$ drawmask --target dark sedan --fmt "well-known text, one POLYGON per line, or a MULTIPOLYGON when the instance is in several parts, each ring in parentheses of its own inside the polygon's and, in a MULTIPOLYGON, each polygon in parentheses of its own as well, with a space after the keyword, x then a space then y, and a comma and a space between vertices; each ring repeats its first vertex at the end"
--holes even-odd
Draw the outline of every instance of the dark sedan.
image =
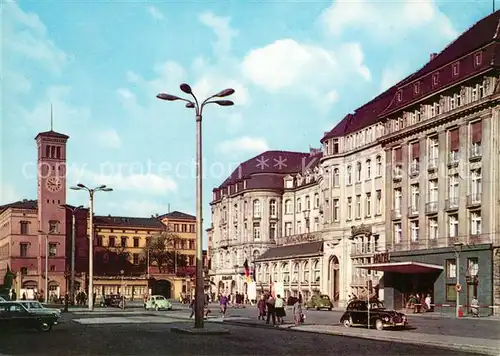
POLYGON ((373 300, 369 302, 365 300, 355 300, 350 302, 340 320, 340 321, 345 327, 358 326, 362 326, 374 328, 377 330, 382 330, 386 328, 405 327, 409 324, 406 315, 385 308, 383 303, 377 300, 373 300))
POLYGON ((52 327, 57 321, 57 317, 52 314, 42 314, 29 312, 21 303, 15 302, 0 302, 0 331, 11 331, 23 329, 26 330, 37 330, 41 332, 46 332, 51 331, 52 327))
POLYGON ((114 307, 121 308, 123 299, 120 295, 114 294, 110 295, 106 295, 101 299, 100 304, 101 307, 114 307))

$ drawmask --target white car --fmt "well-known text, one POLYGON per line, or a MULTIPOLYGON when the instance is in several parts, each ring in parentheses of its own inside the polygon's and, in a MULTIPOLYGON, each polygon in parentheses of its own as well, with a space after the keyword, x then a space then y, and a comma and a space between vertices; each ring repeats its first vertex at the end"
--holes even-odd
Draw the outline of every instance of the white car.
POLYGON ((159 295, 155 295, 148 297, 144 304, 144 309, 147 310, 172 310, 172 305, 170 301, 163 296, 159 295))
POLYGON ((61 311, 60 309, 52 308, 48 308, 44 306, 39 301, 31 300, 17 300, 16 302, 20 303, 21 304, 29 311, 34 313, 47 314, 52 314, 59 318, 61 317, 61 311))

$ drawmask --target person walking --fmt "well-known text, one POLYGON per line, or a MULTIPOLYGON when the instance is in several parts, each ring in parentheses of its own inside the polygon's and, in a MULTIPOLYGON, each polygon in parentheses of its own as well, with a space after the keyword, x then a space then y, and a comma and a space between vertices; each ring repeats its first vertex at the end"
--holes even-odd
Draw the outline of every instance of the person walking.
POLYGON ((267 311, 267 315, 266 324, 269 324, 271 319, 272 319, 273 324, 275 327, 276 323, 275 303, 275 300, 272 295, 269 295, 269 297, 266 302, 267 311))
POLYGON ((258 320, 264 320, 264 319, 266 315, 266 300, 264 295, 262 295, 260 300, 259 301, 258 300, 257 307, 259 311, 258 320))
POLYGON ((302 297, 300 294, 293 306, 293 312, 295 325, 300 325, 302 322, 303 324, 304 317, 302 309, 302 297))
POLYGON ((229 300, 227 296, 223 295, 222 295, 219 302, 220 306, 220 311, 222 315, 222 317, 223 319, 226 315, 228 304, 229 300))
POLYGON ((191 300, 189 306, 191 310, 190 317, 190 319, 191 317, 192 319, 195 314, 196 304, 196 302, 195 298, 191 298, 191 300))
POLYGON ((278 293, 276 300, 275 301, 275 310, 276 316, 278 323, 283 324, 284 322, 284 317, 286 316, 285 307, 285 303, 284 301, 278 293))

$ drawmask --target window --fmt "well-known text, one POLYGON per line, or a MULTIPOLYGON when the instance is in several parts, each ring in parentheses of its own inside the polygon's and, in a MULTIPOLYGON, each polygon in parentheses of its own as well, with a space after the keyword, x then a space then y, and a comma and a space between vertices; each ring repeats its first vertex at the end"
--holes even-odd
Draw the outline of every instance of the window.
POLYGON ((402 192, 401 188, 396 188, 394 191, 394 210, 395 210, 399 212, 401 211, 402 199, 402 192))
POLYGON ((317 209, 319 208, 320 202, 320 198, 318 193, 315 193, 314 196, 314 208, 317 209))
POLYGON ((304 262, 303 269, 303 282, 309 282, 309 277, 310 273, 309 266, 308 262, 304 262))
POLYGON ((276 200, 272 199, 269 204, 270 216, 272 217, 276 217, 277 215, 277 205, 276 200))
POLYGON ((348 185, 352 184, 352 167, 350 166, 347 167, 346 180, 346 184, 348 185))
POLYGON ((260 222, 259 224, 258 222, 253 224, 253 236, 254 240, 260 240, 260 222))
POLYGON ((435 217, 431 217, 433 218, 429 218, 429 238, 432 240, 437 240, 438 236, 438 219, 435 217))
POLYGON ((188 256, 188 266, 195 266, 195 260, 194 256, 188 256))
POLYGON ((115 237, 109 237, 108 246, 109 247, 115 247, 115 237))
POLYGON ((270 240, 274 240, 276 237, 276 223, 272 222, 269 225, 269 238, 270 240))
POLYGON ((450 214, 448 217, 449 232, 448 233, 449 237, 457 237, 459 232, 458 215, 459 214, 450 214))
POLYGON ((460 67, 459 66, 459 62, 457 62, 452 65, 452 70, 453 76, 457 76, 459 75, 459 71, 460 67))
POLYGON ((472 200, 475 201, 481 201, 482 185, 482 175, 481 168, 479 168, 471 171, 471 188, 472 200))
POLYGON ((402 101, 402 90, 399 90, 397 93, 397 100, 398 102, 402 101))
POLYGON ((28 235, 29 233, 29 228, 28 230, 29 222, 27 221, 21 221, 20 224, 20 233, 23 235, 28 235))
POLYGON ((27 243, 20 243, 20 257, 27 257, 28 255, 28 248, 29 244, 27 243))
POLYGON ((482 61, 482 54, 483 53, 479 52, 474 55, 474 65, 476 66, 480 66, 482 61))
POLYGON ((447 259, 446 262, 446 274, 447 278, 451 279, 456 278, 457 274, 456 265, 456 260, 454 259, 447 259))
POLYGON ((438 181, 437 179, 433 179, 429 181, 429 202, 437 202, 438 200, 438 181))
POLYGON ((474 257, 475 258, 468 258, 467 261, 467 275, 470 276, 477 276, 478 274, 479 267, 478 258, 474 257))
POLYGON ((377 190, 376 193, 376 204, 375 211, 376 215, 381 215, 382 209, 382 203, 381 190, 377 190))
POLYGON ((302 233, 301 229, 301 225, 302 227, 301 221, 297 221, 297 223, 296 230, 297 234, 301 234, 302 233))
POLYGON ((366 205, 365 210, 366 208, 365 215, 368 217, 372 216, 371 215, 371 193, 366 193, 366 205))
POLYGON ((49 257, 56 257, 57 253, 57 244, 55 243, 49 243, 48 250, 49 248, 49 257))
POLYGON ((361 195, 357 195, 356 198, 356 217, 357 219, 361 218, 361 195))
POLYGON ((371 179, 371 160, 367 160, 366 163, 366 168, 365 166, 366 172, 366 179, 371 179))
POLYGON ((420 90, 420 83, 418 82, 414 84, 414 93, 415 95, 419 94, 420 90))
POLYGON ((419 191, 419 184, 414 184, 412 185, 411 186, 411 197, 410 206, 411 212, 418 212, 419 210, 419 196, 420 198, 419 191))
POLYGON ((49 222, 49 233, 56 234, 60 233, 59 232, 59 221, 52 220, 50 221, 49 222))
POLYGON ((301 203, 301 199, 299 198, 297 198, 296 203, 296 212, 299 213, 302 211, 301 203))
POLYGON ((258 218, 261 216, 260 205, 260 201, 258 200, 254 200, 253 203, 253 217, 258 218))
POLYGON ((194 224, 190 224, 189 227, 189 232, 191 233, 195 233, 195 226, 194 224))
MULTIPOLYGON (((179 224, 174 224, 173 227, 174 232, 179 232, 179 224)), ((224 218, 224 213, 223 216, 224 218)))
POLYGON ((456 300, 457 293, 456 292, 456 285, 454 284, 447 284, 446 287, 446 301, 449 302, 455 302, 456 300))
POLYGON ((340 185, 340 175, 338 167, 333 170, 333 183, 334 187, 339 187, 340 185))
POLYGON ((333 220, 335 221, 339 221, 340 219, 340 215, 339 217, 340 212, 339 210, 340 208, 339 203, 339 199, 334 199, 333 202, 333 220))
POLYGON ((290 222, 286 222, 285 225, 285 236, 291 236, 292 234, 292 223, 290 222))
POLYGON ((320 277, 321 273, 320 264, 318 260, 315 260, 313 263, 313 278, 312 282, 315 283, 319 283, 320 281, 320 277))
POLYGON ((127 247, 127 237, 123 237, 123 236, 121 237, 120 246, 123 247, 127 247))
POLYGON ((333 152, 331 153, 335 154, 339 153, 339 141, 338 139, 334 139, 333 142, 333 152))
POLYGON ((285 202, 285 214, 292 214, 292 201, 289 199, 288 198, 285 202))
POLYGON ((135 248, 139 248, 139 241, 140 241, 138 237, 134 237, 133 240, 133 247, 135 248))
POLYGON ((96 246, 101 247, 103 246, 103 236, 99 235, 98 235, 96 239, 96 246))
POLYGON ((352 199, 353 198, 349 197, 347 199, 347 220, 351 220, 352 218, 352 199))
POLYGON ((480 235, 481 233, 481 212, 479 211, 472 211, 470 215, 471 223, 471 235, 480 235))
POLYGON ((432 80, 433 86, 437 86, 439 83, 439 72, 437 72, 432 75, 432 80))
POLYGON ((281 267, 282 271, 282 279, 284 283, 289 283, 290 281, 290 276, 289 267, 288 263, 283 263, 281 267))
POLYGON ((299 264, 297 263, 296 262, 293 266, 292 283, 297 283, 299 278, 299 264))
POLYGON ((398 244, 401 243, 402 239, 402 227, 401 223, 395 223, 394 226, 394 243, 398 244))
MULTIPOLYGON (((228 213, 225 207, 224 210, 224 221, 227 221, 228 219, 228 213)), ((180 232, 187 232, 187 224, 182 224, 181 227, 182 231, 180 232)))
POLYGON ((310 198, 311 197, 307 196, 305 198, 305 202, 306 208, 305 208, 308 212, 310 209, 310 198))
POLYGON ((449 188, 448 195, 449 199, 458 199, 459 197, 459 176, 458 174, 454 174, 449 176, 449 188))
POLYGON ((378 176, 382 176, 382 160, 381 156, 377 156, 376 159, 376 175, 378 176))
POLYGON ((356 182, 361 182, 362 172, 362 166, 360 162, 359 161, 356 165, 356 182))
POLYGON ((418 242, 419 238, 419 221, 417 220, 411 220, 410 223, 411 241, 414 242, 418 242))
POLYGON ((139 263, 139 255, 138 253, 134 253, 133 256, 133 263, 134 265, 138 265, 139 263))

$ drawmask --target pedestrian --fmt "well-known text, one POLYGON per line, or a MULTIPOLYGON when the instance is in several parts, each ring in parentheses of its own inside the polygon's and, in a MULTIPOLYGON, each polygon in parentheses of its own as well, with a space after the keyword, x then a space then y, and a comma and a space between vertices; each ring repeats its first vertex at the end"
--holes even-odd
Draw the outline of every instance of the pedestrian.
POLYGON ((477 298, 475 297, 477 296, 473 296, 471 303, 471 312, 474 318, 475 317, 479 317, 479 303, 477 298))
POLYGON ((267 311, 267 315, 266 324, 269 324, 271 319, 272 319, 273 324, 275 327, 276 323, 275 303, 275 300, 272 295, 269 295, 269 297, 266 302, 267 311))
POLYGON ((257 304, 257 307, 259 311, 258 320, 264 320, 264 319, 266 315, 266 302, 265 295, 262 295, 261 298, 257 304))
POLYGON ((22 296, 22 300, 27 300, 27 297, 25 292, 23 292, 22 296))
POLYGON ((431 304, 432 302, 430 294, 427 294, 427 295, 424 302, 425 309, 427 312, 431 311, 431 304))
POLYGON ((302 296, 300 293, 298 298, 293 306, 293 313, 294 317, 295 325, 298 325, 304 322, 304 317, 302 309, 302 296))
POLYGON ((222 317, 223 319, 226 315, 227 308, 229 300, 225 295, 222 295, 220 299, 220 311, 222 315, 222 317))
POLYGON ((282 324, 284 323, 284 317, 286 316, 285 307, 285 303, 284 301, 279 294, 278 294, 275 301, 275 310, 277 321, 282 324))
POLYGON ((191 300, 189 306, 191 310, 190 319, 191 317, 192 319, 195 314, 196 305, 195 298, 191 298, 191 300))

